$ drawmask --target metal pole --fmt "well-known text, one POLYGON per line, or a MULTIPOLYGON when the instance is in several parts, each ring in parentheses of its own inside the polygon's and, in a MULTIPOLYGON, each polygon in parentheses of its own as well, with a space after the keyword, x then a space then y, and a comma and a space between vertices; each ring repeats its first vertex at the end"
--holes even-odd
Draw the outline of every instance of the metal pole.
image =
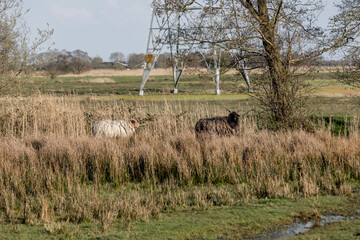
POLYGON ((215 76, 215 84, 216 88, 215 93, 216 95, 220 95, 221 94, 220 85, 220 65, 221 57, 221 53, 220 53, 217 55, 216 56, 217 52, 215 49, 214 54, 214 60, 215 76))
POLYGON ((240 72, 242 75, 248 86, 248 91, 249 93, 253 93, 253 90, 251 86, 249 77, 248 72, 246 66, 246 60, 244 55, 245 55, 243 50, 240 50, 240 56, 241 58, 239 62, 239 68, 240 72))
MULTIPOLYGON (((151 71, 153 67, 153 62, 147 62, 146 58, 144 64, 144 69, 142 79, 142 81, 138 95, 143 96, 144 94, 144 93, 143 89, 149 77, 151 71)), ((155 10, 153 7, 152 12, 152 17, 151 17, 149 33, 147 44, 146 55, 150 54, 150 45, 152 34, 152 28, 155 15, 155 10)))
POLYGON ((178 91, 177 86, 180 79, 181 73, 182 73, 182 69, 179 69, 179 61, 180 53, 179 49, 180 41, 180 17, 181 19, 180 13, 181 12, 177 11, 177 17, 176 15, 177 20, 177 24, 176 41, 176 51, 174 59, 173 70, 173 76, 174 86, 173 93, 177 95, 178 91))
MULTIPOLYGON (((253 90, 251 86, 249 77, 246 65, 246 60, 244 52, 244 50, 240 49, 240 60, 238 64, 239 68, 239 70, 244 79, 248 86, 248 92, 251 93, 253 92, 253 90)), ((237 16, 235 13, 235 19, 236 27, 239 28, 239 21, 237 16)), ((232 0, 232 5, 234 10, 235 8, 235 2, 236 1, 232 0)), ((239 31, 235 31, 237 34, 240 39, 242 37, 240 36, 239 35, 239 31)))

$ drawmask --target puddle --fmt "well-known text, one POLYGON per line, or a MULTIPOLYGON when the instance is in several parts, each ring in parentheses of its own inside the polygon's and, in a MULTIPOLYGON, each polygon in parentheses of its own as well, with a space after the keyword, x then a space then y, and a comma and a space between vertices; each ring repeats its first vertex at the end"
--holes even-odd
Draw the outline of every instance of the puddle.
MULTIPOLYGON (((326 216, 322 215, 322 219, 319 221, 313 221, 295 222, 289 225, 282 226, 276 229, 268 231, 252 239, 257 240, 265 240, 276 239, 287 238, 295 236, 299 234, 304 233, 310 230, 311 230, 314 225, 314 223, 319 224, 322 226, 333 222, 354 221, 360 218, 358 217, 360 216, 350 216, 330 215, 326 216)), ((356 212, 360 213, 360 209, 356 212)))
MULTIPOLYGON (((272 230, 267 231, 259 235, 254 238, 242 238, 245 240, 272 240, 277 239, 288 238, 293 237, 299 234, 304 233, 312 229, 315 224, 317 225, 324 226, 330 223, 336 222, 355 221, 360 219, 360 215, 351 216, 331 215, 321 215, 321 220, 314 220, 299 222, 295 222, 291 224, 282 226, 272 230)), ((226 238, 219 238, 216 240, 226 240, 226 238)), ((192 239, 195 240, 205 240, 202 238, 198 239, 192 239)), ((360 213, 360 209, 355 212, 360 213)))

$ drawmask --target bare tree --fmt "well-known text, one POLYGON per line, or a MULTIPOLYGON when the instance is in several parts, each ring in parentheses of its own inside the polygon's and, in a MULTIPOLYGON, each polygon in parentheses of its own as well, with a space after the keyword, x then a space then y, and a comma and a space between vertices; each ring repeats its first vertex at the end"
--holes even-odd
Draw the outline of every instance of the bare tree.
POLYGON ((164 54, 160 54, 157 60, 155 67, 158 68, 167 68, 171 67, 171 63, 172 63, 170 60, 170 54, 168 53, 162 53, 164 54))
POLYGON ((109 61, 115 62, 119 62, 124 63, 125 61, 125 55, 123 53, 119 52, 113 52, 112 54, 111 52, 109 59, 111 60, 109 61))
POLYGON ((351 25, 336 34, 331 34, 316 25, 317 18, 323 7, 323 1, 293 0, 221 0, 211 2, 219 4, 215 7, 210 6, 203 9, 190 29, 196 29, 185 36, 191 41, 197 41, 201 44, 209 46, 216 50, 208 54, 217 54, 221 51, 245 51, 248 57, 257 58, 265 65, 266 73, 259 83, 265 93, 256 96, 264 110, 263 115, 267 120, 269 126, 274 129, 282 129, 303 128, 305 120, 301 118, 302 92, 304 85, 293 73, 298 65, 320 56, 324 53, 344 46, 356 29, 356 25, 351 25))
POLYGON ((23 9, 21 0, 4 0, 0 2, 0 90, 3 90, 16 80, 20 74, 26 72, 31 67, 30 63, 35 61, 32 58, 40 47, 52 34, 53 30, 49 29, 45 30, 38 30, 38 37, 33 41, 30 40, 30 32, 27 27, 25 22, 23 20, 23 16, 27 13, 23 9))
POLYGON ((92 58, 92 68, 97 69, 101 69, 105 68, 105 66, 103 60, 100 56, 95 56, 97 57, 92 58))
POLYGON ((110 54, 110 58, 109 58, 111 62, 110 64, 111 68, 121 70, 126 68, 127 66, 125 56, 123 53, 119 52, 114 52, 110 54))
POLYGON ((87 52, 80 50, 76 50, 72 52, 65 50, 59 51, 55 49, 46 53, 47 59, 45 66, 43 68, 47 73, 51 79, 55 79, 59 74, 65 74, 71 72, 75 74, 79 74, 92 68, 93 60, 89 57, 87 52))
POLYGON ((332 34, 336 36, 340 34, 346 33, 348 36, 345 41, 345 47, 342 49, 345 55, 344 58, 344 62, 343 71, 336 73, 337 79, 344 83, 357 87, 360 87, 360 0, 342 0, 337 6, 339 10, 339 13, 331 19, 331 26, 332 34))
POLYGON ((139 68, 143 67, 143 62, 144 64, 145 55, 143 54, 139 54, 133 53, 128 56, 128 66, 131 68, 139 68))
POLYGON ((91 69, 91 58, 89 57, 87 52, 83 51, 78 49, 78 50, 73 51, 71 55, 70 67, 73 73, 79 74, 85 71, 87 71, 91 69))
POLYGON ((50 80, 54 80, 58 75, 68 73, 70 70, 69 64, 70 62, 71 54, 72 53, 65 50, 59 52, 56 48, 55 50, 51 50, 41 54, 42 55, 44 55, 44 60, 45 64, 44 65, 41 69, 45 70, 46 74, 52 79, 50 80))

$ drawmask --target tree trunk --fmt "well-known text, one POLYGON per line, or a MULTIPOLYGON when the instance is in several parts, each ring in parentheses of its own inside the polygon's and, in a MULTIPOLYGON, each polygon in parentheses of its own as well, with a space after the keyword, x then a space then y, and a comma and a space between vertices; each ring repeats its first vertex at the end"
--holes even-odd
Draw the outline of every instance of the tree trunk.
POLYGON ((275 121, 285 124, 290 124, 292 116, 291 95, 291 90, 289 84, 289 69, 284 65, 280 50, 276 42, 276 28, 274 20, 270 20, 268 12, 267 4, 267 0, 259 0, 258 3, 259 28, 262 36, 262 40, 264 49, 264 56, 267 63, 270 77, 269 81, 270 85, 270 90, 272 97, 271 97, 269 106, 270 106, 275 121))

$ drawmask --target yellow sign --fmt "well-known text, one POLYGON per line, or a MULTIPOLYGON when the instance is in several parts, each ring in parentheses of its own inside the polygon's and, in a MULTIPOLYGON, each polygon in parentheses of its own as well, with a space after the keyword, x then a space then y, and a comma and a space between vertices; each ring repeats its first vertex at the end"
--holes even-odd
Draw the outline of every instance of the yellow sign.
POLYGON ((148 63, 152 63, 154 58, 153 55, 154 54, 147 54, 146 57, 146 62, 148 63))

